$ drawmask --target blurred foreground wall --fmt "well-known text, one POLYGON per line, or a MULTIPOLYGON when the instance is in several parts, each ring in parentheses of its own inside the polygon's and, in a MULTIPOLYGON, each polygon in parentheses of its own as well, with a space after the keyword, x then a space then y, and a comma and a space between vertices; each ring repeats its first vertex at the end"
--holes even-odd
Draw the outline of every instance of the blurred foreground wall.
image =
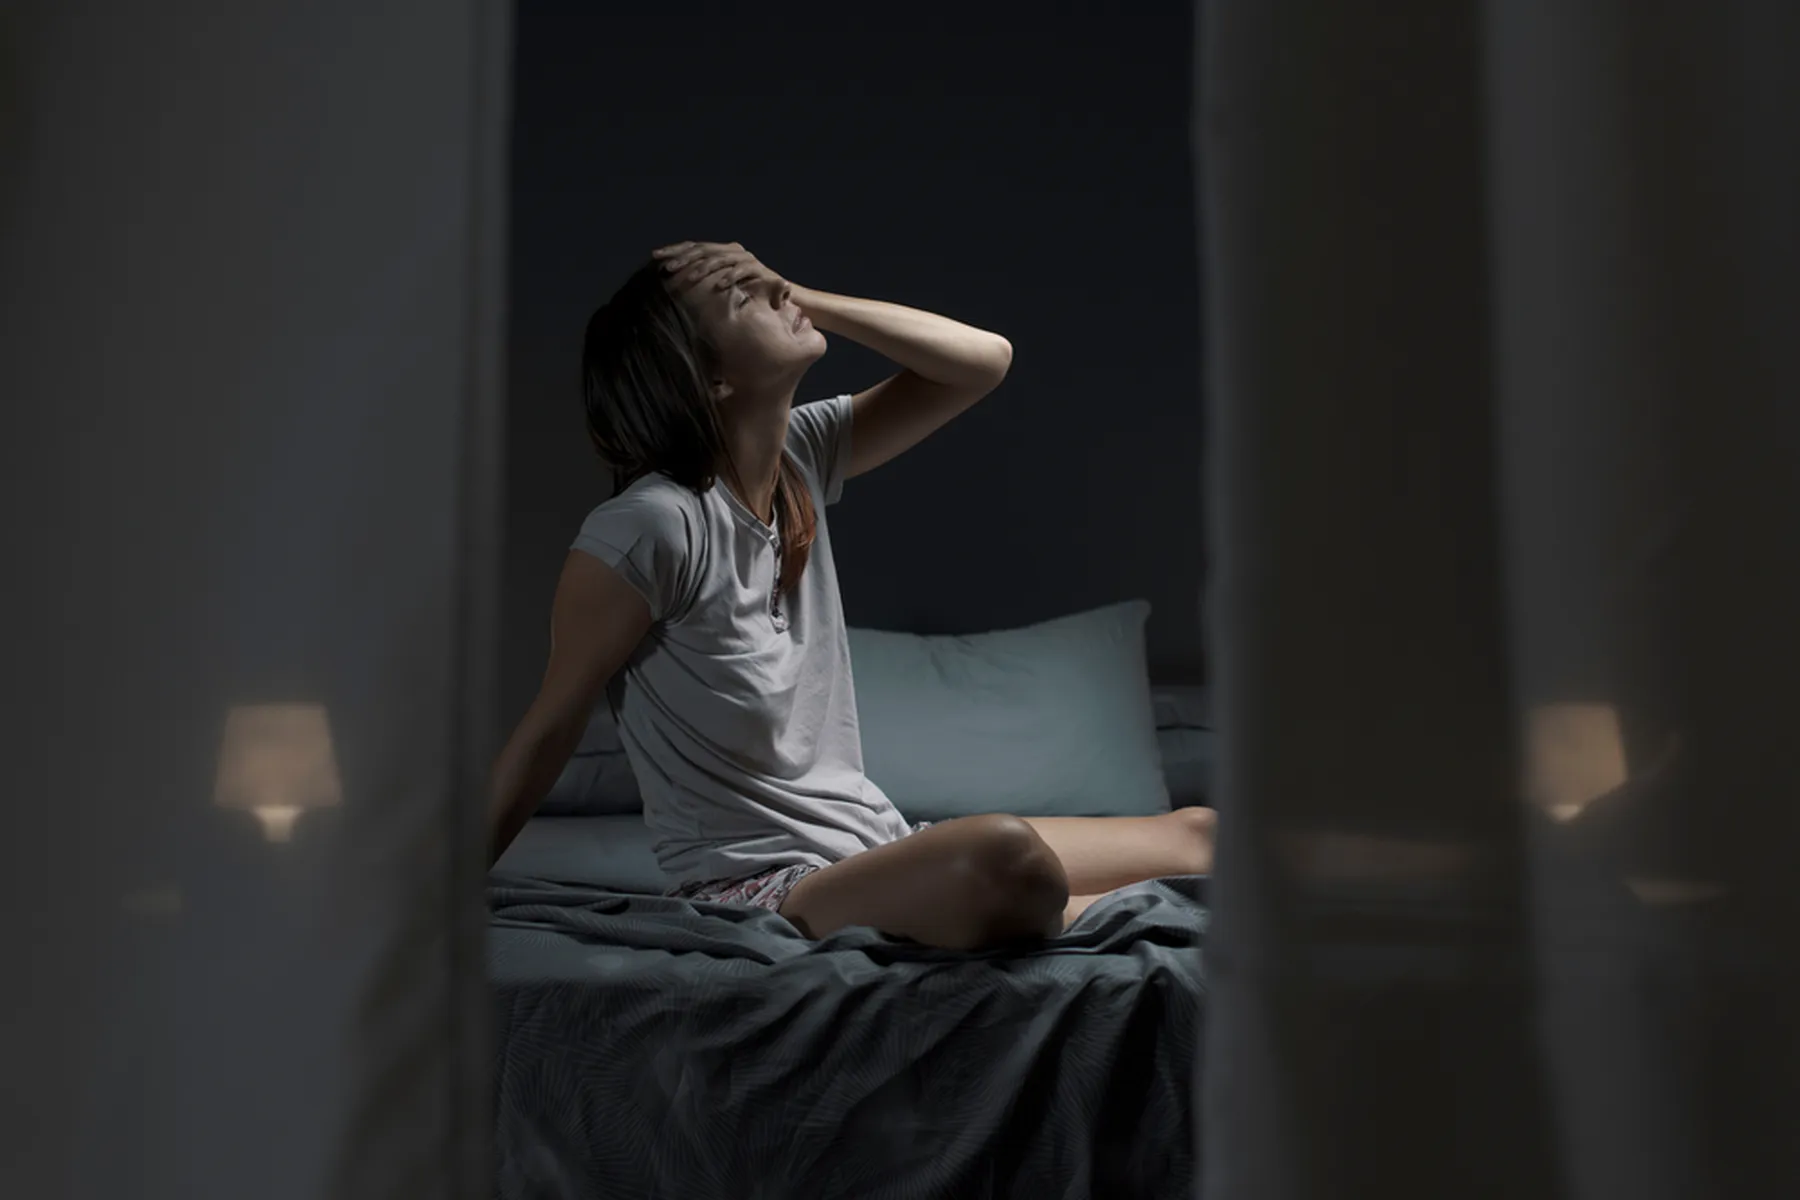
POLYGON ((0 18, 0 349, 6 588, 4 913, 0 926, 0 1196, 275 1199, 486 1195, 478 781, 489 755, 498 452, 507 6, 471 0, 263 0, 142 4, 48 0, 7 6, 0 18))

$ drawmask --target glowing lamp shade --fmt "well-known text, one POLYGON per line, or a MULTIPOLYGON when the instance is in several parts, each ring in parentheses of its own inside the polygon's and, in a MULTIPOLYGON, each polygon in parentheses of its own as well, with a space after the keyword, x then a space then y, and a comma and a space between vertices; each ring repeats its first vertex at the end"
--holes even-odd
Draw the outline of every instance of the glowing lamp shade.
POLYGON ((1536 707, 1527 713, 1525 783, 1528 796, 1559 824, 1571 821, 1596 799, 1628 782, 1628 774, 1620 716, 1613 705, 1600 703, 1552 703, 1536 707))
POLYGON ((221 808, 249 810, 259 818, 268 842, 290 841, 295 822, 305 810, 340 804, 343 794, 325 707, 317 704, 269 704, 232 707, 227 716, 213 803, 221 808))

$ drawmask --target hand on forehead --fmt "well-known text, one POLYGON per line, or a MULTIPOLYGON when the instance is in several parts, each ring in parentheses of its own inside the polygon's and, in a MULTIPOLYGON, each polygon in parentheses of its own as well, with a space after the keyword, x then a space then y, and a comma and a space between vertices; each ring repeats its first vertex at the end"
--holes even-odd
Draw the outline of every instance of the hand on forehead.
POLYGON ((750 291, 772 289, 786 285, 782 278, 738 243, 682 242, 659 248, 653 253, 669 276, 671 286, 678 295, 688 296, 701 285, 726 296, 734 286, 750 291))

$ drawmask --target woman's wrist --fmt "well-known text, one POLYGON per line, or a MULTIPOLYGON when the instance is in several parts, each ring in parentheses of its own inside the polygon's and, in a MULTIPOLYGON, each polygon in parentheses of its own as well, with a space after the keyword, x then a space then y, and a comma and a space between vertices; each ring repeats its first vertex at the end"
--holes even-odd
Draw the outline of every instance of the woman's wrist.
POLYGON ((829 303, 829 294, 789 282, 790 298, 812 321, 815 327, 825 330, 822 320, 830 320, 829 303))

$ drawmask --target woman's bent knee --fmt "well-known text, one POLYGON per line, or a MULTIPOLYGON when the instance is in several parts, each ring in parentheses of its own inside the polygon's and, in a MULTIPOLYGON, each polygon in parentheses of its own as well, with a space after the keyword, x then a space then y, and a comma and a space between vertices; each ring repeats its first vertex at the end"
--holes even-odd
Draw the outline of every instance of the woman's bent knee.
POLYGON ((1068 880, 1054 852, 1028 823, 1015 816, 996 814, 971 819, 982 824, 970 832, 967 863, 977 894, 971 901, 983 941, 1002 941, 1017 938, 1053 935, 1061 931, 1069 893, 1068 880))
POLYGON ((987 815, 946 821, 917 836, 848 858, 803 878, 778 909, 805 935, 817 939, 848 925, 867 925, 936 946, 967 950, 1060 933, 1068 897, 1068 880, 1054 851, 1027 822, 1009 815, 987 815))
POLYGON ((1217 812, 1209 807, 1182 807, 1169 812, 1168 817, 1181 832, 1182 842, 1186 847, 1190 861, 1188 873, 1207 874, 1212 873, 1217 833, 1217 812))

